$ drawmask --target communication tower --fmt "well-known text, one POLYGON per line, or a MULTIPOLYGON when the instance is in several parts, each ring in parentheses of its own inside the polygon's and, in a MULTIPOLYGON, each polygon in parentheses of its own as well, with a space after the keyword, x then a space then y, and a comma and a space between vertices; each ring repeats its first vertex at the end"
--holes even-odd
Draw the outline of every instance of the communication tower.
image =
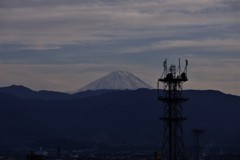
POLYGON ((182 87, 184 82, 188 81, 187 72, 188 60, 186 60, 185 68, 182 71, 181 66, 179 58, 179 64, 176 68, 176 66, 171 64, 169 68, 167 64, 167 58, 163 63, 164 70, 161 76, 158 80, 158 100, 162 101, 164 105, 164 115, 161 119, 164 123, 164 136, 163 140, 162 153, 165 159, 170 160, 186 160, 185 153, 185 149, 183 139, 183 121, 187 119, 183 117, 182 112, 182 108, 181 104, 188 99, 182 97, 182 87), (163 83, 163 93, 161 94, 159 86, 160 82, 163 83))
POLYGON ((192 129, 192 131, 195 137, 196 146, 195 147, 195 160, 200 160, 201 159, 202 147, 200 143, 201 137, 204 131, 203 129, 192 129))

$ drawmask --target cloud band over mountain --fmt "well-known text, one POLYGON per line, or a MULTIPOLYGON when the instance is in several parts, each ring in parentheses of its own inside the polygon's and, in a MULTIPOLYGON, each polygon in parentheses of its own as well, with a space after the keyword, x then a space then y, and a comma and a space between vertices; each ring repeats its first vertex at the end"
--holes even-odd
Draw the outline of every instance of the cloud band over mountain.
POLYGON ((4 76, 0 80, 0 85, 22 84, 36 89, 71 90, 85 85, 92 79, 96 78, 113 70, 128 70, 141 76, 145 81, 154 86, 161 71, 162 62, 164 58, 177 59, 181 57, 189 60, 191 65, 190 72, 191 81, 188 88, 218 89, 228 93, 239 94, 239 71, 235 70, 239 67, 239 21, 240 9, 239 0, 170 0, 153 0, 147 1, 143 0, 133 1, 129 0, 117 1, 104 0, 92 1, 71 1, 56 0, 48 1, 44 0, 36 1, 24 0, 20 2, 16 0, 1 0, 0 5, 1 34, 0 39, 1 46, 0 53, 0 71, 4 76))

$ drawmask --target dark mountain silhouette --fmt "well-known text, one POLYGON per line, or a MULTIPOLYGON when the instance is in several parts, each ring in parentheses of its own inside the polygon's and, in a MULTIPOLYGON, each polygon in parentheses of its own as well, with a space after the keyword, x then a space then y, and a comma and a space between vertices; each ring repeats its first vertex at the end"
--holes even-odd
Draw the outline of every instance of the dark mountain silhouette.
MULTIPOLYGON (((1 128, 0 137, 0 145, 19 146, 30 146, 40 144, 50 144, 57 143, 56 139, 65 139, 58 142, 62 145, 74 144, 74 146, 84 147, 89 146, 102 148, 102 146, 108 147, 121 146, 129 147, 130 146, 139 146, 160 148, 161 144, 162 132, 163 123, 157 119, 163 115, 163 104, 157 100, 157 90, 140 89, 132 91, 128 90, 122 91, 106 91, 96 94, 92 91, 91 95, 77 99, 71 94, 72 98, 67 100, 55 100, 25 99, 4 93, 0 93, 0 124, 1 128), (79 145, 74 143, 79 141, 79 145), (86 141, 86 145, 82 144, 86 141)), ((193 138, 191 128, 202 128, 206 130, 204 136, 204 144, 213 144, 213 146, 228 147, 233 147, 238 148, 240 141, 240 126, 236 123, 240 121, 240 97, 226 94, 216 91, 201 91, 190 90, 184 91, 184 95, 190 99, 183 105, 183 113, 188 119, 184 124, 185 139, 188 146, 191 146, 193 138)))
POLYGON ((18 96, 24 95, 22 96, 33 94, 36 92, 24 86, 16 85, 12 85, 10 86, 4 87, 0 87, 0 91, 1 93, 5 93, 18 96))
POLYGON ((0 87, 0 93, 3 93, 13 95, 20 98, 29 99, 40 99, 44 100, 59 99, 57 100, 71 99, 71 95, 66 93, 57 92, 53 91, 43 91, 45 90, 39 91, 34 91, 24 86, 12 85, 10 86, 4 87, 0 87))
POLYGON ((35 91, 30 89, 24 86, 15 85, 11 85, 11 86, 4 87, 0 87, 0 93, 2 93, 12 95, 19 98, 26 99, 30 99, 49 100, 68 100, 76 98, 85 98, 87 97, 100 95, 105 93, 117 91, 118 90, 102 90, 90 91, 92 90, 84 91, 72 94, 65 93, 53 91, 45 91, 47 90, 35 91))

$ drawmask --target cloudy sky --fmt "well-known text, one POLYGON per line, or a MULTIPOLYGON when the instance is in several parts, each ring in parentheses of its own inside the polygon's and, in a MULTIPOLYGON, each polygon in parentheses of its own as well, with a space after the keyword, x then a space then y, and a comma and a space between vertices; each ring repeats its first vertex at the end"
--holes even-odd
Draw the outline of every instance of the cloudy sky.
POLYGON ((188 76, 190 81, 185 84, 185 89, 213 89, 233 94, 240 95, 240 0, 235 0, 50 0, 0 0, 0 87, 14 84, 26 86, 36 90, 74 91, 94 80, 114 70, 126 70, 133 73, 154 87, 163 70, 162 63, 168 57, 168 63, 177 63, 179 56, 183 61, 188 58, 189 64, 188 76))

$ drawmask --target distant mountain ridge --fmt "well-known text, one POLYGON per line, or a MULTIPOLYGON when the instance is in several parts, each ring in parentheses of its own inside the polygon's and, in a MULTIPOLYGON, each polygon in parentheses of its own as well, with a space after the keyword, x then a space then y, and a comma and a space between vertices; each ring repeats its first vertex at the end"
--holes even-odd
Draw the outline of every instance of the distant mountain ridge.
MULTIPOLYGON (((0 124, 1 128, 0 137, 1 144, 12 144, 25 145, 37 142, 37 144, 46 144, 46 139, 50 143, 53 139, 60 138, 67 138, 74 142, 78 142, 87 141, 95 146, 99 144, 111 147, 118 145, 129 146, 155 146, 160 147, 162 134, 163 123, 157 118, 162 116, 164 105, 157 100, 157 94, 156 90, 142 89, 136 90, 118 90, 99 93, 99 91, 83 92, 79 92, 89 94, 83 98, 63 100, 54 100, 26 99, 19 98, 0 92, 0 124)), ((206 130, 203 137, 204 144, 212 143, 216 146, 239 146, 240 138, 240 126, 236 124, 240 119, 239 115, 240 111, 240 96, 228 95, 218 91, 204 91, 188 90, 183 92, 184 96, 190 98, 187 102, 183 104, 183 115, 188 118, 184 123, 185 140, 187 144, 192 144, 193 135, 190 129, 198 127, 206 130)))
POLYGON ((45 90, 35 91, 31 89, 24 86, 18 85, 10 85, 12 86, 0 87, 0 93, 1 93, 13 96, 24 99, 30 99, 49 100, 69 100, 79 98, 85 98, 87 97, 100 95, 105 93, 117 91, 115 90, 108 90, 86 91, 79 92, 72 94, 65 93, 61 92, 53 91, 49 91, 45 90))
POLYGON ((18 85, 10 85, 12 86, 0 87, 0 93, 8 94, 11 95, 15 96, 19 98, 32 99, 39 99, 46 100, 57 99, 59 100, 70 99, 72 98, 70 94, 60 92, 52 91, 47 91, 43 90, 39 91, 35 91, 24 86, 18 85))
POLYGON ((115 90, 126 90, 124 89, 134 90, 138 89, 143 88, 153 89, 153 87, 148 84, 133 74, 127 71, 116 70, 118 71, 114 71, 105 76, 94 81, 78 90, 77 92, 81 91, 92 90, 110 89, 115 90))
MULTIPOLYGON (((122 90, 114 89, 106 89, 94 90, 80 91, 72 94, 61 92, 56 91, 52 91, 44 90, 36 91, 24 86, 20 85, 12 85, 10 86, 0 87, 0 93, 2 93, 8 95, 9 95, 23 99, 30 99, 49 100, 70 100, 78 98, 85 98, 93 96, 98 96, 107 93, 118 92, 122 90)), ((222 93, 221 91, 213 90, 204 90, 206 91, 219 93, 223 94, 222 93)), ((186 90, 182 92, 186 92, 193 91, 199 91, 197 90, 186 90)), ((234 95, 231 96, 235 96, 239 97, 240 96, 234 95)))

